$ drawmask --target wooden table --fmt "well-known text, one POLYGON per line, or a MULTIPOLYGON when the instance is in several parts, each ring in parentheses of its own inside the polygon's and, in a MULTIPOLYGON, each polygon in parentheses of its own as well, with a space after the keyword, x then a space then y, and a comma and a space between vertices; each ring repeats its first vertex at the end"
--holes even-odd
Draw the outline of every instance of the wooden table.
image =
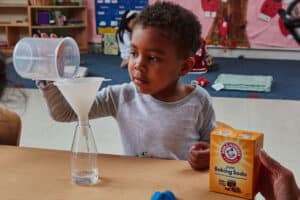
POLYGON ((203 172, 199 172, 192 170, 186 161, 167 160, 147 158, 141 158, 99 154, 98 158, 101 181, 96 186, 80 186, 72 184, 70 180, 70 153, 66 151, 59 151, 17 147, 7 146, 0 146, 0 193, 1 199, 10 200, 18 199, 33 200, 49 199, 54 200, 74 200, 78 199, 91 200, 144 200, 149 200, 155 191, 164 191, 167 189, 173 191, 177 198, 181 200, 198 200, 200 199, 207 200, 211 199, 216 200, 239 199, 234 197, 211 192, 209 192, 208 185, 208 171, 203 172))

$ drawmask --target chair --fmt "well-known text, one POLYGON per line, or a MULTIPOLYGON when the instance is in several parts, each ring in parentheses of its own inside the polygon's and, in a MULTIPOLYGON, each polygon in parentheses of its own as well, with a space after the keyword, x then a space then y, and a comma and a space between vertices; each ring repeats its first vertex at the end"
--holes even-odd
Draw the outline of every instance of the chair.
POLYGON ((0 107, 0 144, 3 145, 10 145, 19 146, 20 137, 21 131, 21 120, 17 113, 14 112, 7 109, 3 108, 0 107))

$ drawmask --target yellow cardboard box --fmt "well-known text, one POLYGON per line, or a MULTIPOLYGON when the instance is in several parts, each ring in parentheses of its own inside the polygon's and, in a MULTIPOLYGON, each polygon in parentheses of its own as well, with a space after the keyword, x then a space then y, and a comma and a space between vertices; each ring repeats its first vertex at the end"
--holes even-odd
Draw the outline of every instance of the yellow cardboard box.
POLYGON ((211 135, 210 152, 210 191, 220 192, 225 194, 237 196, 249 199, 253 199, 255 195, 255 186, 257 181, 260 164, 258 157, 259 150, 263 147, 263 134, 259 133, 241 130, 225 127, 221 127, 214 130, 211 135))

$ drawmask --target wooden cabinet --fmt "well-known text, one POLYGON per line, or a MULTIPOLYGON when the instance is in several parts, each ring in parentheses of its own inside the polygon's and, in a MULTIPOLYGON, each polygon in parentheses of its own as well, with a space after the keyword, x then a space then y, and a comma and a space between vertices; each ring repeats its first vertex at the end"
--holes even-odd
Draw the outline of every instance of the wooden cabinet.
POLYGON ((59 36, 70 36, 74 38, 77 42, 81 53, 87 53, 88 49, 87 26, 87 9, 85 5, 76 6, 70 5, 66 6, 60 5, 37 6, 33 5, 29 7, 28 13, 30 25, 29 30, 29 36, 36 32, 44 32, 48 33, 52 32, 55 33, 59 36), (38 11, 46 11, 52 14, 52 20, 55 20, 52 13, 58 12, 63 14, 66 18, 66 23, 59 25, 55 24, 53 25, 38 25, 36 18, 38 11))
POLYGON ((73 37, 77 42, 81 53, 88 53, 87 16, 87 9, 85 5, 39 5, 17 4, 0 4, 0 51, 6 54, 10 54, 13 52, 13 48, 19 39, 23 37, 30 36, 34 33, 39 32, 52 33, 56 33, 59 37, 63 37, 68 36, 73 37), (53 24, 42 25, 38 24, 37 19, 37 12, 42 11, 49 12, 49 18, 53 18, 53 13, 57 12, 62 13, 64 17, 65 15, 66 21, 64 24, 57 25, 57 23, 53 24))
POLYGON ((28 20, 28 5, 24 4, 0 4, 0 51, 3 53, 7 54, 11 54, 14 46, 21 37, 28 36, 30 32, 30 26, 28 20))

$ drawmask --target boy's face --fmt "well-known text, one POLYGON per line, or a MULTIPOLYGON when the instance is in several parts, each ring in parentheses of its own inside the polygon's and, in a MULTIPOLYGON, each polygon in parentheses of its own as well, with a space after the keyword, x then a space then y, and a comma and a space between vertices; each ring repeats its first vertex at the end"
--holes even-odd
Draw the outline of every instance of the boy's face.
POLYGON ((162 31, 153 27, 148 27, 144 28, 137 24, 134 28, 132 35, 131 48, 131 52, 128 69, 130 77, 139 92, 152 95, 157 98, 163 98, 167 95, 172 95, 176 92, 177 82, 178 78, 182 75, 182 69, 184 61, 184 58, 179 58, 177 50, 167 37, 162 35, 162 31))

